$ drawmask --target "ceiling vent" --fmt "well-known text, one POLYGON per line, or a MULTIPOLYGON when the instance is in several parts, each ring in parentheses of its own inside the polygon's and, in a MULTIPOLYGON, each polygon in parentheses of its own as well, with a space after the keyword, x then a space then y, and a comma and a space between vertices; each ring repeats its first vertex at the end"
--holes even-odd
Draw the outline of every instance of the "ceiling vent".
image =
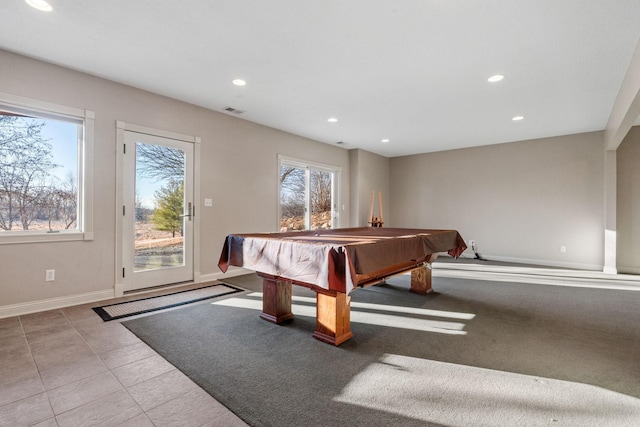
POLYGON ((223 108, 223 111, 239 115, 244 113, 244 111, 233 108, 233 107, 228 106, 223 108))

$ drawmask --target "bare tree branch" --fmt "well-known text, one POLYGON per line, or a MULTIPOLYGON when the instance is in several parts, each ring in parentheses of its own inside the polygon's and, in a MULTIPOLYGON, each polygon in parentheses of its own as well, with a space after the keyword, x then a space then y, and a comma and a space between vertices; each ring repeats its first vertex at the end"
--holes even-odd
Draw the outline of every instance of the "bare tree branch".
POLYGON ((46 198, 46 186, 45 182, 52 170, 59 166, 52 161, 51 144, 40 135, 46 121, 22 116, 0 114, 0 202, 0 228, 10 230, 19 222, 24 230, 28 230, 31 223, 38 215, 46 198))
POLYGON ((160 181, 165 179, 176 181, 183 181, 185 171, 183 151, 175 148, 143 143, 136 143, 137 154, 136 158, 137 164, 136 170, 142 176, 160 181))

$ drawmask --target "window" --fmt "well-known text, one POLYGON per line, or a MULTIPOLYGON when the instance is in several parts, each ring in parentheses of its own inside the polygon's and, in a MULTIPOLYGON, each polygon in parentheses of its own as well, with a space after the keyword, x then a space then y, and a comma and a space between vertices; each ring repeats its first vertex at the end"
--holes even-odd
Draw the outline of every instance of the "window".
POLYGON ((0 93, 0 244, 45 241, 92 239, 92 220, 91 167, 94 112, 66 107, 0 93))
POLYGON ((280 231, 309 230, 333 228, 337 227, 337 199, 336 194, 337 182, 340 169, 336 167, 301 161, 280 156, 279 161, 279 227, 280 231))

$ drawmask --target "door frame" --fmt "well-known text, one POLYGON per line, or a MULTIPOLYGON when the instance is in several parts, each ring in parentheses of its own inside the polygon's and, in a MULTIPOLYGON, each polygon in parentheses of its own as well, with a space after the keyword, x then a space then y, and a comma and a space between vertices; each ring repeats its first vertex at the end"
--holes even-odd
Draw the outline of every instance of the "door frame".
POLYGON ((133 124, 122 121, 116 121, 116 146, 117 150, 116 161, 116 176, 115 233, 115 273, 114 296, 119 297, 124 296, 123 271, 123 223, 122 208, 124 204, 123 184, 124 164, 124 136, 125 130, 164 138, 174 139, 194 144, 193 175, 193 202, 196 213, 193 219, 193 283, 200 283, 200 258, 199 254, 200 244, 200 160, 201 138, 133 124))

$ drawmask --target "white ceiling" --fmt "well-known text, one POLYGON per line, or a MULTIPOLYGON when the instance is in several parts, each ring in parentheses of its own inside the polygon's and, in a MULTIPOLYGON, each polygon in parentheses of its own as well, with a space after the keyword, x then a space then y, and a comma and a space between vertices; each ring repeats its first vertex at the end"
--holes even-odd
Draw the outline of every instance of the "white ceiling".
POLYGON ((390 157, 604 129, 627 68, 640 36, 640 0, 192 0, 48 0, 55 10, 49 13, 35 11, 22 0, 1 0, 0 48, 37 58, 218 111, 228 106, 244 111, 239 117, 333 145, 340 140, 345 148, 360 148, 390 157), (486 78, 497 73, 506 75, 502 82, 490 84, 486 78), (247 80, 243 88, 231 84, 234 77, 247 80), (518 114, 526 117, 518 123, 510 119, 518 114), (329 117, 339 118, 337 123, 327 123, 329 117))

